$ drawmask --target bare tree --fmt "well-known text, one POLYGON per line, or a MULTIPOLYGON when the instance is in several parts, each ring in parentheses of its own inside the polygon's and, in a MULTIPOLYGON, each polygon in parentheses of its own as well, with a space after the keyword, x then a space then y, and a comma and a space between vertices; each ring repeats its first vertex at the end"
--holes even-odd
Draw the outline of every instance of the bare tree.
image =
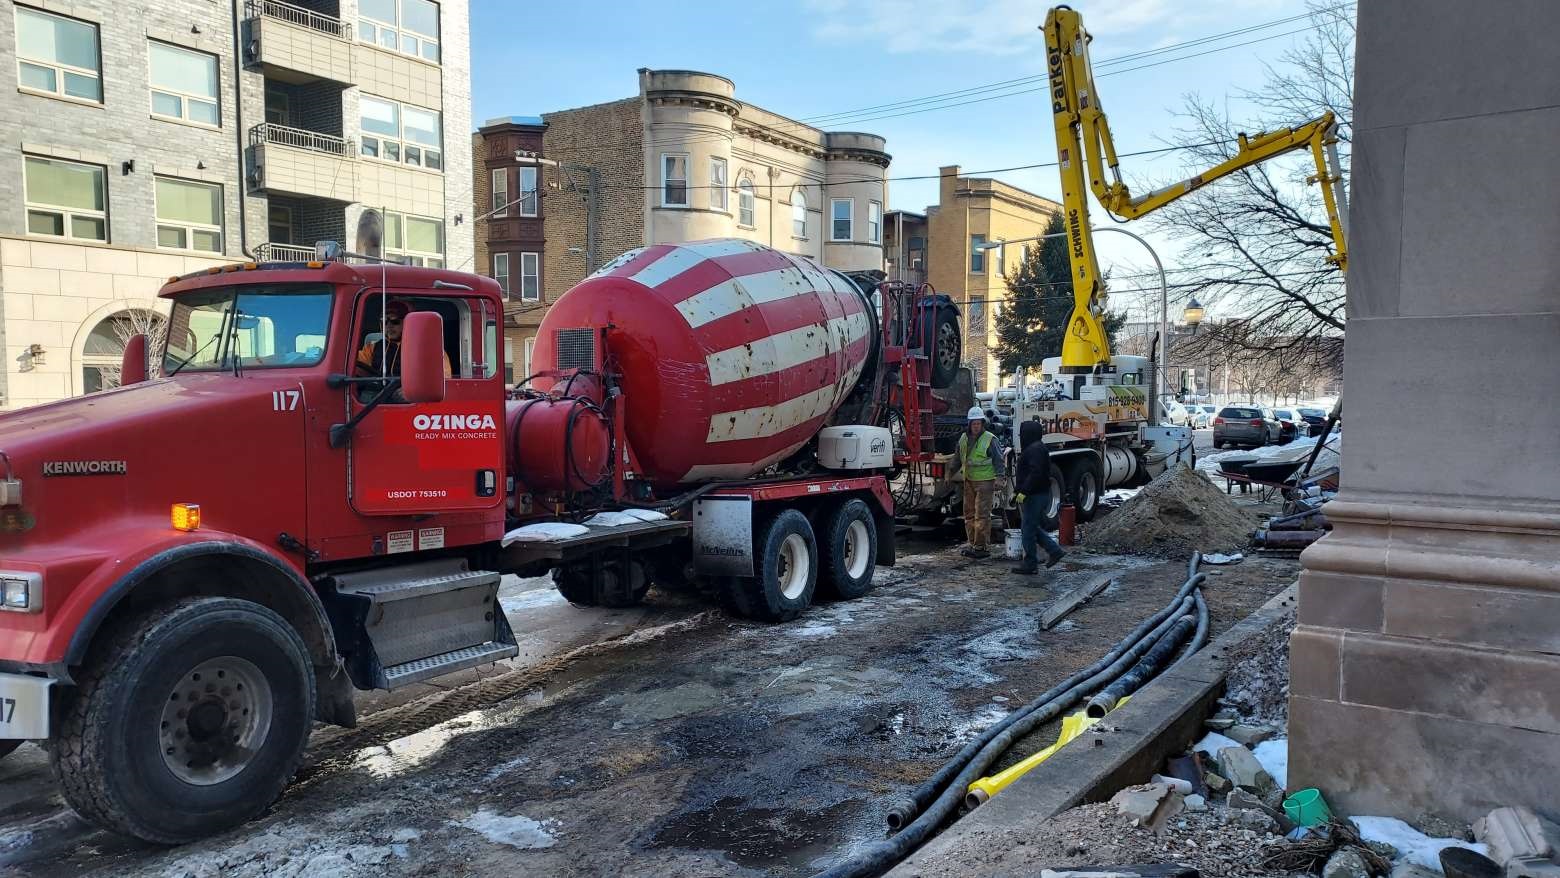
MULTIPOLYGON (((1346 326, 1343 276, 1326 261, 1334 246, 1319 188, 1306 182, 1316 171, 1309 160, 1254 165, 1169 206, 1156 215, 1161 229, 1181 243, 1186 262, 1197 267, 1181 278, 1180 289, 1209 307, 1243 319, 1237 322, 1211 325, 1191 341, 1193 348, 1241 347, 1277 360, 1281 366, 1298 368, 1321 354, 1341 356, 1341 345, 1315 345, 1316 339, 1341 336, 1346 326)), ((1195 168, 1208 168, 1234 155, 1237 134, 1289 127, 1331 110, 1340 121, 1339 159, 1347 172, 1353 81, 1354 22, 1352 8, 1311 0, 1309 35, 1267 67, 1263 85, 1238 95, 1254 112, 1254 118, 1238 121, 1197 95, 1187 95, 1181 116, 1186 124, 1172 138, 1195 168)))
MULTIPOLYGON (((150 310, 136 308, 120 312, 109 318, 114 343, 99 343, 103 350, 96 352, 105 356, 122 356, 129 339, 138 334, 147 336, 148 378, 160 376, 162 364, 157 355, 166 339, 168 322, 165 317, 150 310)), ((121 366, 105 364, 99 367, 105 389, 119 386, 121 379, 121 366)))

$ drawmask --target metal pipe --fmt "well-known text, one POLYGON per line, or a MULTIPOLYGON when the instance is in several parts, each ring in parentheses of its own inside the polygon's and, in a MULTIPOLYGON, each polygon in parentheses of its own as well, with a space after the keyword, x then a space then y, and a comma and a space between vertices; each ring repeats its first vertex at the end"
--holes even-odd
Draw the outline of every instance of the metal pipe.
POLYGON ((243 119, 243 108, 242 91, 244 79, 242 25, 238 0, 232 0, 232 18, 234 53, 234 94, 235 132, 237 147, 237 168, 240 182, 238 203, 239 235, 240 250, 249 261, 258 261, 247 244, 247 194, 245 146, 245 129, 243 119))

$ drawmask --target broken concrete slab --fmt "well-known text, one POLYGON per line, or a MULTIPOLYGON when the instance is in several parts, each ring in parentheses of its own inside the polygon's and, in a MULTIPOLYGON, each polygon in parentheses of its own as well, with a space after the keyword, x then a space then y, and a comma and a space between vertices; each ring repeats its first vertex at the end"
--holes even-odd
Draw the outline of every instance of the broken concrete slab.
POLYGON ((1560 847, 1560 827, 1524 807, 1505 807, 1495 809, 1473 825, 1474 838, 1489 846, 1489 857, 1504 866, 1514 860, 1525 861, 1552 861, 1560 847))
POLYGON ((1074 589, 1056 600, 1045 610, 1041 617, 1040 626, 1042 630, 1049 630, 1065 616, 1109 586, 1113 578, 1106 576, 1074 589))
POLYGON ((1271 728, 1249 724, 1235 724, 1222 733, 1237 743, 1247 747, 1253 747, 1258 744, 1276 737, 1276 732, 1271 728))
POLYGON ((1221 773, 1235 787, 1248 790, 1263 796, 1276 787, 1276 783, 1272 777, 1261 765, 1250 751, 1241 746, 1221 748, 1216 755, 1221 773))
POLYGON ((1208 808, 1204 796, 1193 794, 1184 797, 1184 804, 1187 810, 1193 812, 1199 812, 1204 811, 1208 808))
POLYGON ((1322 874, 1323 878, 1371 878, 1370 869, 1365 859, 1355 847, 1343 847, 1334 852, 1325 865, 1322 874))
POLYGON ((1247 810, 1232 810, 1230 812, 1233 821, 1242 826, 1275 835, 1280 835, 1279 825, 1273 817, 1264 811, 1255 809, 1247 810))
POLYGON ((1223 794, 1231 789, 1231 785, 1228 779, 1214 772, 1205 772, 1203 779, 1204 784, 1211 793, 1218 794, 1223 794))
POLYGON ((1150 779, 1150 783, 1163 784, 1185 796, 1194 794, 1194 785, 1190 780, 1178 777, 1173 777, 1155 773, 1150 779))
POLYGON ((1133 825, 1157 831, 1183 807, 1183 797, 1166 783, 1151 783, 1121 790, 1109 799, 1119 814, 1126 816, 1133 825))

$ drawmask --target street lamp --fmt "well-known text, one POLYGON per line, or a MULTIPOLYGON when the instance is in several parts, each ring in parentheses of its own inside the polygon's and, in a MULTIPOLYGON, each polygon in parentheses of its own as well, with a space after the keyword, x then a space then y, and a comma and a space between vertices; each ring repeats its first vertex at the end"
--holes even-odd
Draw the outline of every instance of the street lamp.
MULTIPOLYGON (((1092 232, 1111 232, 1125 235, 1137 241, 1147 249, 1155 264, 1158 273, 1161 295, 1161 313, 1158 358, 1155 368, 1159 378, 1155 383, 1158 390, 1157 400, 1168 392, 1168 329, 1169 325, 1168 306, 1168 287, 1162 262, 1150 243, 1135 233, 1117 227, 1091 227, 1092 232)), ((1065 237, 1070 233, 1066 231, 1006 241, 987 242, 977 245, 975 249, 988 250, 1008 244, 1065 237)), ((1154 417, 1157 422, 1158 406, 1153 406, 1154 417)))
POLYGON ((1184 308, 1183 313, 1183 321, 1192 328, 1192 334, 1195 335, 1200 324, 1205 317, 1205 310, 1201 304, 1193 297, 1184 308))

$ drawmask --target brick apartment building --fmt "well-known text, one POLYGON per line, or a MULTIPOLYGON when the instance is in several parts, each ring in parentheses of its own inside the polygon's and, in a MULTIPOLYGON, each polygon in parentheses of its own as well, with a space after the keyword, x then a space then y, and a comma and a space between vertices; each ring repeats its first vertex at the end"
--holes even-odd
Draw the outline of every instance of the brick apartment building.
POLYGON ((699 72, 639 70, 639 93, 622 100, 544 114, 540 120, 493 120, 475 134, 476 153, 487 157, 477 166, 478 216, 492 208, 500 188, 521 186, 520 167, 541 166, 535 177, 537 216, 491 223, 479 234, 489 251, 476 263, 483 274, 497 274, 493 260, 505 252, 524 256, 532 246, 540 250, 539 302, 520 291, 516 257, 504 261, 511 274, 510 344, 522 366, 542 314, 550 303, 598 267, 626 251, 649 244, 726 237, 747 238, 843 269, 882 268, 888 156, 881 136, 850 132, 826 132, 737 100, 731 80, 699 72), (516 163, 512 145, 533 137, 540 128, 540 157, 516 163), (525 220, 540 218, 539 237, 525 220))
POLYGON ((506 384, 524 380, 530 373, 531 349, 545 306, 542 295, 542 261, 545 249, 543 214, 566 196, 545 197, 541 182, 548 167, 542 164, 544 121, 538 117, 511 116, 488 120, 472 137, 474 211, 476 216, 475 269, 497 280, 507 295, 504 319, 506 384))
POLYGON ((247 258, 300 258, 321 238, 353 245, 359 218, 370 207, 386 215, 385 253, 403 261, 463 267, 473 258, 470 216, 469 26, 466 0, 256 0, 217 3, 153 0, 130 7, 107 0, 0 0, 0 46, 11 61, 0 66, 0 129, 12 133, 0 151, 0 345, 0 408, 17 408, 101 389, 114 381, 126 323, 151 320, 166 309, 154 294, 168 276, 247 258))

